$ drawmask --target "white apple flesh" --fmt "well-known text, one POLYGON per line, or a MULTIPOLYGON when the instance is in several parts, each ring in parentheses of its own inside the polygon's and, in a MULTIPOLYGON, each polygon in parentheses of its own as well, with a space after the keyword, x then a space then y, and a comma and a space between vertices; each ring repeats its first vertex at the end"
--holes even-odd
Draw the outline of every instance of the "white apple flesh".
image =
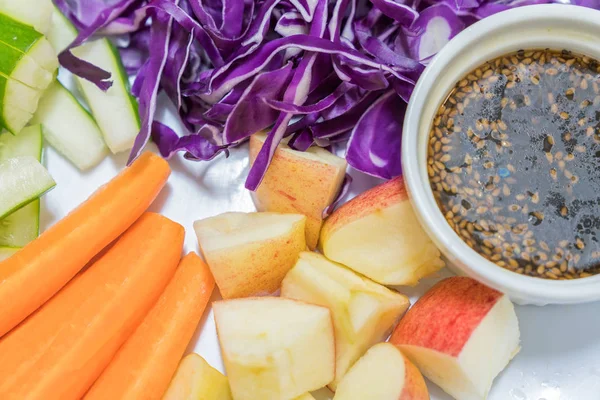
POLYGON ((166 392, 161 400, 197 400, 201 399, 220 400, 232 400, 229 384, 227 378, 217 370, 210 366, 202 357, 194 353, 192 353, 183 358, 166 392))
POLYGON ((400 350, 390 343, 379 343, 369 349, 366 354, 355 363, 339 384, 333 400, 362 400, 366 399, 389 400, 429 400, 428 390, 422 375, 414 365, 402 354, 400 350))
POLYGON ((390 342, 399 347, 404 354, 419 368, 424 375, 458 400, 485 400, 494 379, 519 351, 519 331, 518 322, 513 306, 508 297, 497 291, 466 277, 453 277, 441 281, 416 302, 400 322, 391 337, 390 342))
MULTIPOLYGON (((341 187, 344 178, 347 165, 345 160, 319 147, 312 147, 304 152, 293 150, 284 141, 276 150, 269 167, 259 187, 252 195, 258 211, 268 211, 290 213, 299 213, 307 216, 306 229, 306 238, 307 244, 311 250, 316 248, 323 220, 322 216, 324 209, 334 201, 341 187)), ((253 163, 266 138, 265 134, 255 134, 250 139, 249 151, 251 164, 253 163)))
POLYGON ((306 250, 305 235, 305 216, 297 214, 261 213, 249 213, 231 212, 194 222, 194 226, 202 253, 211 270, 223 298, 227 299, 232 298, 271 294, 278 290, 285 275, 294 265, 300 252, 306 250))
POLYGON ((289 400, 325 386, 334 379, 335 365, 335 355, 334 332, 330 312, 327 308, 294 300, 272 297, 261 297, 220 301, 213 303, 214 315, 223 358, 234 400, 289 400))
POLYGON ((357 274, 344 266, 335 263, 316 253, 304 252, 299 255, 298 262, 282 282, 281 296, 296 299, 328 307, 332 312, 335 329, 336 343, 336 377, 329 387, 334 390, 351 365, 363 355, 366 350, 374 344, 385 339, 396 322, 409 306, 408 298, 357 274))
POLYGON ((325 222, 321 232, 320 247, 325 255, 330 259, 343 264, 381 284, 392 285, 414 285, 422 278, 444 267, 440 252, 419 224, 408 197, 401 177, 389 181, 365 192, 340 207, 325 222))

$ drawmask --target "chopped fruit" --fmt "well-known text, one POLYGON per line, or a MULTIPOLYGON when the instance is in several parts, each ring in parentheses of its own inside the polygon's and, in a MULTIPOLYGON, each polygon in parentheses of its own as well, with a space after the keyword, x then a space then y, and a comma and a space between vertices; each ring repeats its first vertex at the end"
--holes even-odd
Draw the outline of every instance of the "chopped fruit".
POLYGON ((217 370, 210 366, 202 357, 194 353, 192 353, 183 358, 162 400, 232 400, 228 379, 217 370))
POLYGON ((321 232, 320 245, 325 256, 350 268, 380 283, 388 285, 415 285, 420 279, 444 267, 439 251, 422 228, 414 212, 407 195, 402 178, 396 178, 363 193, 336 210, 326 221, 321 232))
POLYGON ((306 250, 305 235, 305 216, 297 214, 259 213, 247 213, 231 212, 194 222, 194 226, 202 252, 214 276, 222 296, 226 299, 271 294, 278 290, 285 275, 294 265, 300 252, 306 250))
MULTIPOLYGON (((300 213, 307 216, 306 229, 306 242, 311 250, 315 250, 323 220, 322 216, 324 209, 334 201, 341 187, 344 178, 347 165, 346 161, 319 147, 312 147, 304 152, 292 150, 286 143, 280 145, 275 152, 268 170, 261 184, 253 195, 258 211, 268 211, 294 213, 300 213)), ((250 158, 253 163, 266 138, 265 134, 255 134, 250 139, 250 158)))
POLYGON ((309 393, 307 393, 294 399, 295 400, 315 400, 315 398, 309 393))
POLYGON ((371 348, 362 358, 358 360, 348 372, 338 386, 334 400, 361 400, 370 398, 380 400, 429 400, 428 390, 422 375, 419 371, 394 345, 387 343, 379 343, 371 348))
POLYGON ((396 321, 408 309, 409 301, 407 297, 369 280, 340 265, 330 261, 316 253, 302 252, 296 265, 285 278, 282 284, 282 296, 320 305, 330 308, 333 316, 336 336, 336 378, 329 386, 334 390, 337 384, 352 365, 374 344, 385 339, 396 321))
POLYGON ((507 296, 470 278, 464 277, 453 277, 441 281, 415 303, 398 325, 389 341, 398 347, 421 371, 424 375, 458 400, 482 400, 486 398, 494 379, 519 351, 519 328, 514 308, 507 296))
POLYGON ((335 358, 334 332, 330 312, 327 308, 289 299, 270 297, 261 297, 220 301, 212 304, 223 358, 233 397, 237 400, 288 400, 325 386, 334 378, 335 358))

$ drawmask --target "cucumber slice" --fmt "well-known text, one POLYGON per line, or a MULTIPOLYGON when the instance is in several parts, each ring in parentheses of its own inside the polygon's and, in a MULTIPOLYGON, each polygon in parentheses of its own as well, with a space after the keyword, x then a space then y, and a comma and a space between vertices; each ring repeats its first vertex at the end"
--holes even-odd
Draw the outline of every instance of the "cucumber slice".
POLYGON ((53 5, 51 0, 0 0, 0 12, 13 18, 18 21, 31 26, 36 30, 44 34, 47 33, 51 23, 51 16, 53 5))
POLYGON ((28 55, 41 67, 54 74, 58 67, 58 61, 56 53, 50 44, 43 35, 30 27, 18 22, 6 15, 0 13, 0 41, 17 50, 28 55))
POLYGON ((19 133, 32 117, 37 108, 42 92, 25 85, 0 73, 0 125, 14 134, 19 133))
POLYGON ((42 97, 37 111, 33 118, 32 122, 42 124, 44 136, 49 143, 81 170, 86 170, 96 165, 107 156, 108 150, 103 140, 102 135, 93 118, 89 113, 65 87, 56 81, 51 84, 42 97))
POLYGON ((74 26, 55 6, 52 13, 52 23, 46 37, 56 52, 59 53, 65 49, 74 41, 78 34, 78 30, 74 26))
POLYGON ((135 138, 140 130, 140 123, 137 103, 130 93, 128 78, 124 70, 118 53, 108 39, 98 39, 100 40, 90 41, 72 51, 75 55, 112 73, 113 85, 106 93, 99 89, 92 83, 86 80, 76 77, 77 82, 83 95, 86 100, 110 150, 116 153, 132 149, 135 138))
POLYGON ((21 157, 11 158, 0 163, 0 193, 2 193, 0 200, 0 220, 12 213, 35 200, 54 187, 56 184, 46 169, 42 166, 40 162, 33 157, 29 156, 21 157))
POLYGON ((40 200, 37 199, 0 220, 0 246, 19 247, 23 247, 38 237, 39 233, 40 209, 40 200))
MULTIPOLYGON (((40 200, 35 200, 29 204, 0 220, 0 248, 4 246, 15 247, 23 247, 37 237, 39 233, 40 200)), ((42 147, 43 143, 41 126, 37 125, 28 127, 22 130, 18 136, 15 136, 6 134, 0 135, 0 162, 4 161, 10 158, 15 157, 31 156, 40 161, 42 154, 42 147)))
POLYGON ((24 129, 16 136, 5 134, 0 134, 0 162, 5 161, 11 158, 30 156, 41 162, 42 151, 43 145, 42 128, 39 124, 34 126, 30 126, 24 129))
MULTIPOLYGON (((14 107, 6 106, 8 107, 1 107, 0 110, 0 128, 4 127, 8 131, 15 135, 22 131, 22 130, 32 118, 34 116, 30 113, 22 110, 18 108, 14 107)), ((0 79, 0 93, 4 91, 3 79, 0 79)), ((0 101, 0 106, 3 104, 0 101)))
POLYGON ((4 247, 0 247, 0 262, 5 260, 12 256, 14 254, 19 250, 21 250, 18 248, 4 247))
POLYGON ((9 46, 4 43, 0 42, 0 73, 10 77, 30 87, 42 90, 46 89, 53 79, 52 73, 40 67, 29 55, 9 46))

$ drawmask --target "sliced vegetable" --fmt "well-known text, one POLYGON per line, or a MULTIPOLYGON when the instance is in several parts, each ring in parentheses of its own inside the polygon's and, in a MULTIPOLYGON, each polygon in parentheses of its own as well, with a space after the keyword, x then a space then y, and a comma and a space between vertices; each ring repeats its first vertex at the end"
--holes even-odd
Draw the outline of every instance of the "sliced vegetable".
POLYGON ((15 257, 0 265, 0 304, 12 304, 0 314, 0 337, 13 328, 57 292, 99 252, 124 232, 147 208, 163 187, 170 173, 168 163, 152 153, 146 153, 105 186, 101 188, 77 209, 47 230, 38 238, 28 245, 15 257))
POLYGON ((182 359, 165 395, 163 396, 163 400, 197 400, 201 399, 220 400, 232 400, 228 379, 220 372, 212 367, 199 355, 195 353, 191 353, 182 359))
POLYGON ((14 134, 18 134, 31 119, 33 114, 37 108, 42 92, 25 85, 20 82, 0 73, 0 126, 8 130, 14 134))
MULTIPOLYGON (((34 200, 34 201, 0 220, 0 246, 19 247, 23 247, 37 237, 39 233, 40 200, 34 200)), ((25 128, 16 136, 5 134, 0 135, 0 161, 4 161, 12 157, 30 156, 41 162, 42 150, 42 129, 39 125, 25 128)))
MULTIPOLYGON (((58 67, 58 60, 55 51, 42 34, 0 12, 0 41, 28 55, 41 67, 54 74, 58 67)), ((0 0, 7 1, 17 4, 18 3, 11 0, 0 0)), ((18 6, 21 7, 20 1, 18 6)))
POLYGON ((41 162, 43 144, 42 131, 42 127, 39 125, 34 125, 23 129, 18 135, 0 134, 0 161, 5 161, 11 158, 29 156, 34 158, 41 162))
POLYGON ((31 27, 18 22, 3 14, 0 14, 0 127, 16 134, 29 122, 38 105, 42 92, 52 80, 58 64, 56 55, 50 45, 42 35, 31 27))
MULTIPOLYGON (((0 130, 4 128, 13 134, 18 134, 23 129, 33 116, 31 112, 24 111, 19 108, 8 106, 4 107, 4 103, 0 101, 0 130)), ((6 80, 0 76, 0 97, 6 90, 6 80)))
POLYGON ((9 246, 22 247, 26 245, 37 238, 39 234, 40 208, 40 199, 34 201, 0 220, 0 246, 9 246))
POLYGON ((0 41, 0 73, 33 88, 42 90, 46 89, 53 79, 53 74, 39 66, 30 56, 0 41))
POLYGON ((2 193, 2 197, 0 197, 0 219, 1 219, 35 200, 54 187, 56 183, 45 168, 41 164, 38 160, 30 156, 11 158, 0 162, 0 193, 2 193))
POLYGON ((0 0, 0 13, 7 15, 24 24, 32 26, 37 31, 46 34, 49 28, 51 21, 51 16, 53 5, 51 0, 0 0))
POLYGON ((137 103, 130 93, 130 85, 117 51, 107 38, 91 41, 73 50, 75 55, 112 73, 113 85, 105 92, 92 83, 81 78, 77 78, 81 91, 86 100, 110 150, 115 154, 132 148, 135 139, 140 127, 140 123, 137 103))
POLYGON ((56 52, 59 53, 69 46, 75 39, 78 33, 76 28, 55 6, 52 11, 51 24, 46 37, 56 52))
POLYGON ((120 349, 111 362, 85 396, 84 400, 131 399, 160 400, 165 392, 184 352, 201 318, 213 290, 215 282, 207 265, 194 253, 190 253, 182 259, 174 276, 157 302, 144 319, 142 323, 120 349))
POLYGON ((0 247, 0 262, 1 262, 9 258, 19 250, 19 248, 4 247, 0 247))
MULTIPOLYGON (((180 257, 184 236, 184 227, 157 214, 146 213, 97 261, 39 309, 35 314, 0 340, 0 399, 80 399, 152 307, 173 275, 180 257)), ((7 261, 24 256, 22 251, 7 261)), ((46 276, 39 276, 40 280, 45 280, 46 276)))
POLYGON ((43 125, 44 136, 49 143, 81 170, 86 170, 96 165, 107 156, 108 150, 103 140, 102 135, 92 116, 60 82, 55 81, 46 91, 39 103, 38 109, 34 115, 32 121, 43 125))

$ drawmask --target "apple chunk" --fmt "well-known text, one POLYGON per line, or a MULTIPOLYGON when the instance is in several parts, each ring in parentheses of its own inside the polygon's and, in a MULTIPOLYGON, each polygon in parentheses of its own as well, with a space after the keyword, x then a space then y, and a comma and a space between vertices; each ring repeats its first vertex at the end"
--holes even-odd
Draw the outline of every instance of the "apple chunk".
MULTIPOLYGON (((307 215, 306 230, 306 238, 307 244, 311 250, 315 249, 322 224, 322 216, 324 209, 334 201, 341 187, 344 178, 347 165, 346 161, 319 147, 312 147, 304 152, 293 150, 283 142, 278 147, 262 182, 258 188, 252 195, 258 211, 267 211, 297 213, 307 215)), ((263 134, 255 134, 250 139, 250 159, 252 164, 267 137, 263 134)))
POLYGON ((518 321, 512 304, 507 296, 470 278, 464 277, 453 277, 441 281, 416 302, 397 326, 389 341, 395 345, 419 368, 424 375, 458 400, 482 400, 486 398, 494 378, 502 371, 519 350, 519 332, 518 321))
POLYGON ((210 366, 202 357, 194 353, 192 353, 183 358, 162 400, 197 400, 201 399, 220 400, 232 400, 229 384, 227 378, 217 370, 210 366))
POLYGON ((223 358, 233 396, 237 400, 289 400, 326 385, 334 378, 335 362, 334 334, 330 311, 326 308, 294 300, 272 297, 261 297, 220 301, 213 304, 214 315, 223 358))
POLYGON ((370 398, 380 400, 429 400, 428 390, 423 377, 416 367, 402 354, 400 350, 390 343, 379 343, 369 349, 366 354, 355 363, 339 384, 333 400, 361 400, 370 398))
POLYGON ((305 393, 305 394, 294 399, 295 400, 315 400, 315 398, 309 393, 305 393))
POLYGON ((285 275, 294 265, 300 252, 306 250, 305 235, 305 216, 297 214, 261 213, 249 213, 231 212, 194 222, 194 226, 202 253, 209 266, 224 299, 270 294, 277 291, 285 275))
POLYGON ((282 283, 281 296, 296 299, 328 307, 332 312, 335 330, 336 344, 336 378, 329 386, 334 390, 340 380, 355 361, 359 359, 370 346, 385 339, 398 319, 407 309, 409 305, 408 298, 357 274, 345 267, 330 261, 317 253, 303 252, 294 267, 286 276, 282 283))
POLYGON ((441 269, 444 265, 439 251, 422 228, 416 217, 407 195, 402 178, 401 177, 389 181, 365 192, 343 205, 326 220, 321 231, 320 246, 323 252, 328 258, 343 264, 379 283, 390 285, 414 285, 421 278, 441 269))

